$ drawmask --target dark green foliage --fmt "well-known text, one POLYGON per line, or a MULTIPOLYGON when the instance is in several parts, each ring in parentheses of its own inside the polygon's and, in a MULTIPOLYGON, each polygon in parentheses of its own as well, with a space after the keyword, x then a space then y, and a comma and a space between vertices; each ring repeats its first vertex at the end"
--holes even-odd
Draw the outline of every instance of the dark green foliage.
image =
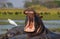
POLYGON ((60 1, 53 1, 58 4, 59 7, 60 5, 60 1))
POLYGON ((43 12, 41 12, 40 15, 43 15, 43 12))
POLYGON ((7 13, 6 12, 2 12, 3 15, 7 15, 7 13))
POLYGON ((10 12, 6 12, 10 15, 14 14, 11 12, 10 12))
POLYGON ((18 15, 19 13, 20 12, 15 12, 15 15, 18 15))
POLYGON ((43 13, 46 15, 50 15, 51 14, 47 12, 43 13))
POLYGON ((32 2, 25 2, 24 7, 26 8, 32 5, 32 2))

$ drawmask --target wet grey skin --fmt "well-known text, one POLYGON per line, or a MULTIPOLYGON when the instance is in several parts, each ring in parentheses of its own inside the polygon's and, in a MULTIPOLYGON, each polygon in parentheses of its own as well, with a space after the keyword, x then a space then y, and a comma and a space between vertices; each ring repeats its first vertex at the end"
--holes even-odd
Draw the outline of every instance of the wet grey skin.
MULTIPOLYGON (((23 27, 16 27, 9 30, 8 30, 8 32, 6 33, 6 35, 8 39, 60 39, 60 34, 56 34, 57 33, 52 32, 48 29, 44 25, 39 15, 38 15, 38 13, 35 13, 35 12, 32 14, 33 15, 33 17, 30 17, 32 15, 29 13, 24 15, 26 15, 25 25, 27 24, 28 21, 31 22, 31 20, 32 20, 32 22, 35 22, 34 27, 35 27, 35 29, 34 32, 25 32, 24 29, 26 26, 23 26, 23 27), (34 18, 34 21, 32 19, 34 18), (28 20, 31 19, 31 20, 28 20), (10 35, 8 36, 8 35, 10 35), (30 18, 29 17, 30 17, 30 18), (28 18, 29 18, 29 19, 28 18)), ((33 11, 33 10, 28 10, 28 11, 33 11)))

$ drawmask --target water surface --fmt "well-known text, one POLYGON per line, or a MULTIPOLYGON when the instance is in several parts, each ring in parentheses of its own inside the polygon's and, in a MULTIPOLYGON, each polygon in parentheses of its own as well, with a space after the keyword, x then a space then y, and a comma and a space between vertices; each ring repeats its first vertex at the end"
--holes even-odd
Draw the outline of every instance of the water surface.
MULTIPOLYGON (((45 26, 45 27, 50 28, 60 28, 60 20, 43 20, 43 22, 45 26)), ((0 25, 0 34, 3 34, 7 32, 7 29, 11 29, 12 28, 16 26, 14 26, 10 24, 11 25, 0 25)), ((24 23, 26 21, 22 20, 14 20, 15 22, 24 23)), ((6 20, 0 20, 0 22, 9 22, 6 20)), ((21 24, 18 25, 21 26, 21 24)))

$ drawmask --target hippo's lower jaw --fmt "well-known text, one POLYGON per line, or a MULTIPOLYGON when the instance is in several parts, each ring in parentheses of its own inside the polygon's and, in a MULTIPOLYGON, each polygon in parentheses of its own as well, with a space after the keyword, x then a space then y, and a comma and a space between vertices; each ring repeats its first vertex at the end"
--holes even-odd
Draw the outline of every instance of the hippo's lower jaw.
POLYGON ((24 29, 25 32, 34 32, 35 28, 31 29, 29 28, 24 29))

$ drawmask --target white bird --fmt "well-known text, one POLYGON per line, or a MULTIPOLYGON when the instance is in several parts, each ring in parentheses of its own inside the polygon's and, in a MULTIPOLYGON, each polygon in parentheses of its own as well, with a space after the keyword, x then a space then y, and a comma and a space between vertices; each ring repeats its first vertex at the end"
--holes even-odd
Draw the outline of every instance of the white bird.
POLYGON ((8 18, 8 22, 13 25, 16 26, 18 26, 13 20, 9 19, 8 18))

